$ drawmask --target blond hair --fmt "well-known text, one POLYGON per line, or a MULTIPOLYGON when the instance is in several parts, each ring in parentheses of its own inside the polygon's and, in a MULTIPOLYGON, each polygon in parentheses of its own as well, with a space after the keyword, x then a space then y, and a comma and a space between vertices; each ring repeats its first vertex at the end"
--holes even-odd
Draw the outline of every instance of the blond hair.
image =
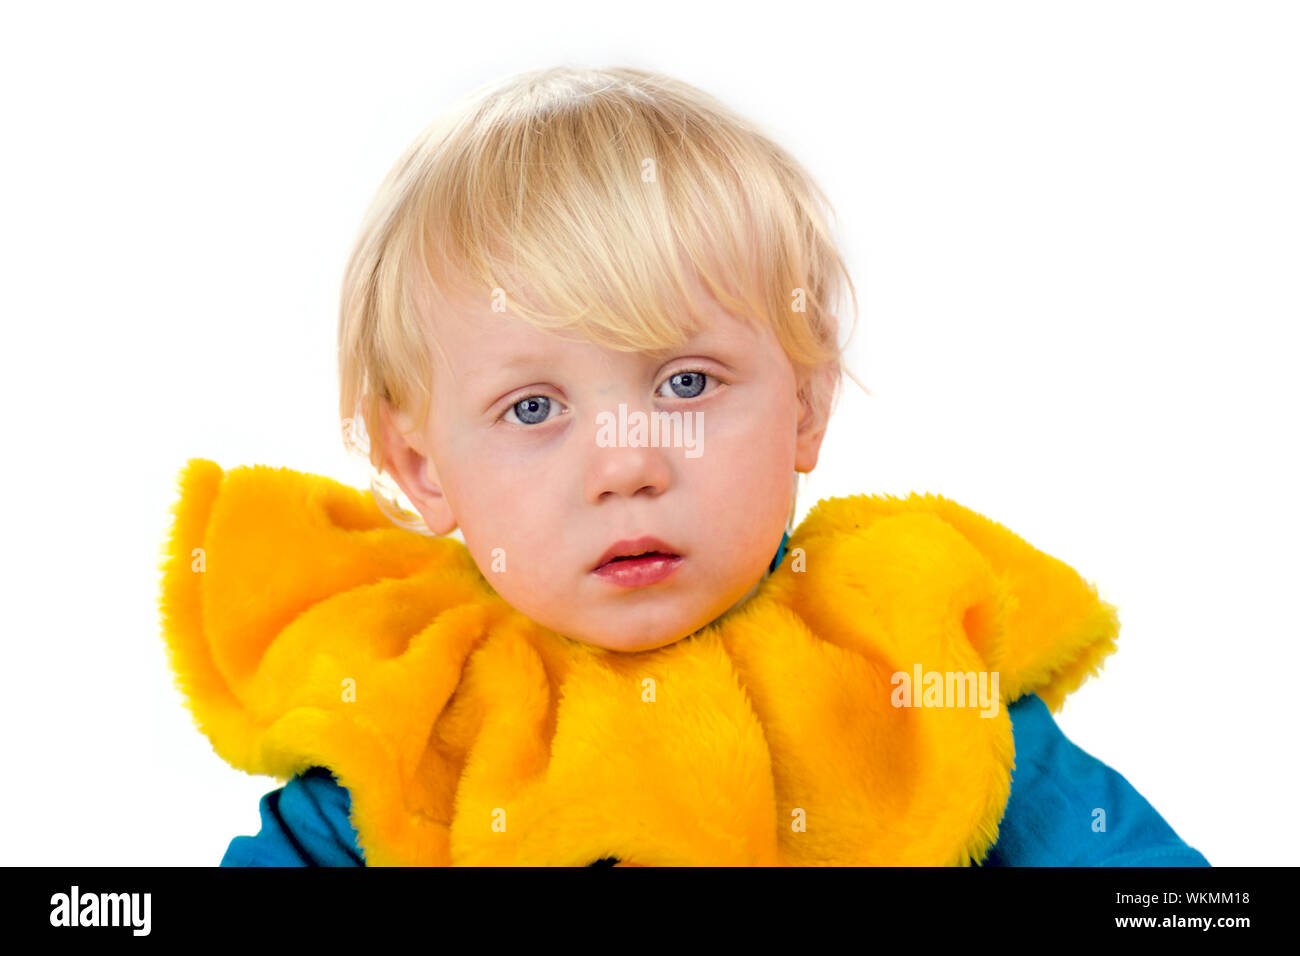
POLYGON ((862 385, 844 366, 836 311, 847 288, 857 323, 857 294, 829 232, 826 216, 834 214, 823 193, 793 157, 755 127, 703 92, 677 79, 633 68, 588 69, 557 67, 518 74, 478 90, 422 132, 388 173, 371 204, 343 277, 338 334, 341 414, 347 435, 377 470, 386 465, 379 405, 385 401, 423 427, 430 409, 437 312, 466 290, 484 297, 506 289, 510 313, 538 328, 618 350, 657 352, 679 346, 703 326, 693 291, 701 287, 730 313, 769 326, 797 372, 831 371, 809 377, 806 398, 829 410, 843 373, 862 385))

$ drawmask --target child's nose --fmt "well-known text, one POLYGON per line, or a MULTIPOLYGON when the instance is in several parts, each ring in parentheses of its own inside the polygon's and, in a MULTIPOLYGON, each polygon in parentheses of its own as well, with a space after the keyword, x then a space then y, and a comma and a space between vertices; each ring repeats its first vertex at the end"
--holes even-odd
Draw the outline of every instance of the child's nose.
POLYGON ((620 444, 606 445, 594 441, 585 468, 584 483, 584 498, 593 505, 608 497, 630 497, 639 493, 654 497, 667 490, 672 480, 672 471, 666 456, 672 449, 642 445, 620 444))

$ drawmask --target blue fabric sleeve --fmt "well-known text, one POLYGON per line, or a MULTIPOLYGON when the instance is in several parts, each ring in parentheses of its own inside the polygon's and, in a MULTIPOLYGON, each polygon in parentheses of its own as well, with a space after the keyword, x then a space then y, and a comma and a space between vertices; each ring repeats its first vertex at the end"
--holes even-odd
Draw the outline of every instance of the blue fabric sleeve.
POLYGON ((992 866, 1211 866, 1203 855, 1183 842, 1156 810, 1118 773, 1070 742, 1055 723, 1044 701, 1031 693, 1009 706, 1016 750, 1011 792, 997 841, 983 865, 992 866), (1104 811, 1104 830, 1100 829, 1101 818, 1097 811, 1104 811))
POLYGON ((255 836, 237 836, 230 843, 219 866, 228 867, 364 866, 363 855, 357 844, 357 835, 350 821, 350 795, 325 768, 313 767, 292 779, 282 787, 265 794, 260 801, 261 831, 255 836))

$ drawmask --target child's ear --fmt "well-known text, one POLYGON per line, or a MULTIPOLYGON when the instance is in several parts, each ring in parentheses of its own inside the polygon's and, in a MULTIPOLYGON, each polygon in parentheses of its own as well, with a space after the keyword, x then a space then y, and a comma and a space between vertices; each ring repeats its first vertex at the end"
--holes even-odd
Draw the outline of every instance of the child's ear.
POLYGON ((436 535, 444 535, 456 528, 457 521, 442 490, 434 462, 428 454, 425 435, 413 429, 409 418, 405 413, 393 410, 387 401, 381 400, 380 407, 385 453, 384 470, 390 475, 422 517, 426 526, 436 535))
POLYGON ((799 403, 800 415, 797 427, 795 468, 797 472, 810 473, 816 466, 822 441, 829 421, 831 401, 838 369, 834 362, 800 375, 797 395, 799 403))

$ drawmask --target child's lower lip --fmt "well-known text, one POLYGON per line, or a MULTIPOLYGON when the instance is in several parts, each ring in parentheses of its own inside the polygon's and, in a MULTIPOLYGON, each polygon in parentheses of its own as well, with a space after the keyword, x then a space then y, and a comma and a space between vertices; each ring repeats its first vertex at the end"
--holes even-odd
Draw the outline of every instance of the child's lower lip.
POLYGON ((610 561, 591 572, 617 586, 631 588, 649 585, 665 579, 675 572, 684 559, 678 555, 653 554, 648 556, 610 561))

